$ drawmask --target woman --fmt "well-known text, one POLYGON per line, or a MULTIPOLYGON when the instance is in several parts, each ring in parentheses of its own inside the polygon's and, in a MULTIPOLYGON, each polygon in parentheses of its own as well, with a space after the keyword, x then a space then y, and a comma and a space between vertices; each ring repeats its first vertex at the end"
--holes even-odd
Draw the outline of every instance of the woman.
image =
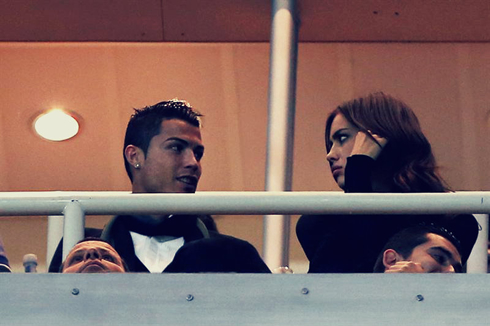
MULTIPOLYGON (((327 157, 335 182, 346 192, 390 192, 397 193, 420 192, 442 192, 449 190, 436 171, 436 165, 430 144, 422 132, 417 117, 407 105, 400 101, 382 93, 375 93, 345 103, 335 109, 327 119, 325 133, 327 157)), ((296 229, 299 240, 310 262, 309 273, 334 272, 372 272, 376 257, 390 236, 409 225, 422 223, 434 223, 449 227, 455 219, 466 219, 470 230, 463 235, 472 245, 461 254, 467 259, 477 235, 478 226, 473 216, 469 215, 460 216, 424 215, 410 216, 378 215, 321 216, 315 215, 301 216, 296 229)))

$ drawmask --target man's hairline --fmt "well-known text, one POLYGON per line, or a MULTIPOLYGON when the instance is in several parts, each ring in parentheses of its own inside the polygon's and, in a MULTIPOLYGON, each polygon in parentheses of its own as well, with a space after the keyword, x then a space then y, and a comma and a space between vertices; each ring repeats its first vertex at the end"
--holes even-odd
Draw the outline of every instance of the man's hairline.
POLYGON ((153 139, 154 138, 162 133, 162 125, 164 121, 175 120, 179 120, 184 122, 193 127, 195 127, 199 129, 200 132, 201 130, 201 122, 198 118, 197 120, 198 122, 198 126, 196 126, 189 121, 183 118, 179 117, 162 117, 162 118, 159 125, 159 132, 151 137, 148 142, 148 146, 147 146, 146 150, 144 150, 140 147, 136 145, 132 144, 128 144, 126 147, 131 146, 141 149, 145 157, 146 158, 149 147, 150 149, 150 144, 153 139))
MULTIPOLYGON (((461 254, 457 248, 449 239, 444 236, 434 232, 429 231, 423 235, 426 239, 426 241, 416 246, 411 249, 409 255, 408 253, 408 257, 404 257, 404 256, 400 254, 405 261, 408 261, 412 255, 414 250, 418 247, 423 245, 429 242, 430 240, 428 236, 430 234, 438 236, 446 240, 454 246, 456 251, 459 255, 461 260, 461 254)), ((439 245, 438 245, 428 248, 429 249, 436 249, 440 250, 450 257, 453 260, 455 260, 454 256, 450 251, 443 247, 439 245)), ((459 268, 457 269, 462 270, 462 261, 458 261, 457 264, 459 268)), ((387 250, 391 249, 398 253, 395 249, 389 248, 387 250)), ((455 266, 451 264, 453 267, 455 266)), ((386 271, 386 266, 385 269, 386 271)))
POLYGON ((66 257, 64 261, 63 260, 60 266, 59 273, 63 273, 66 266, 67 261, 71 253, 75 254, 78 250, 74 252, 72 252, 73 248, 74 248, 79 245, 89 242, 96 242, 103 243, 107 245, 114 250, 114 251, 119 257, 123 266, 123 271, 124 269, 126 273, 126 266, 124 261, 122 257, 112 245, 106 241, 102 239, 82 239, 82 240, 75 244, 75 245, 70 251, 66 257))
MULTIPOLYGON (((119 255, 115 249, 111 246, 110 247, 110 244, 108 248, 100 248, 100 249, 105 251, 106 252, 114 252, 118 254, 119 255)), ((86 243, 89 242, 101 242, 107 244, 106 242, 102 241, 92 240, 88 240, 90 241, 85 241, 78 244, 76 245, 81 245, 86 243)), ((78 253, 78 252, 83 250, 87 250, 88 249, 84 249, 80 248, 73 251, 70 251, 70 254, 74 254, 78 253)), ((68 256, 67 257, 68 259, 68 256)))

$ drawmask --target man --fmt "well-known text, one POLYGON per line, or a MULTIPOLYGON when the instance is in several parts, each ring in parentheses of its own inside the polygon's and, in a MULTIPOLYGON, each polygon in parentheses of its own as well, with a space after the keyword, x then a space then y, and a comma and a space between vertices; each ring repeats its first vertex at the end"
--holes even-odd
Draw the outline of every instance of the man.
MULTIPOLYGON (((131 215, 115 216, 104 229, 102 235, 119 253, 133 272, 270 272, 254 247, 247 242, 209 230, 198 216, 190 215, 137 216, 131 215)), ((199 114, 187 102, 176 100, 163 102, 135 111, 127 126, 123 152, 126 170, 131 181, 133 193, 195 193, 202 171, 201 162, 204 152, 204 146, 201 138, 199 114)))
POLYGON ((94 238, 87 238, 77 243, 68 254, 66 260, 61 266, 60 271, 63 273, 122 273, 126 272, 126 267, 124 262, 120 256, 110 244, 100 239, 94 238))
POLYGON ((2 272, 6 272, 10 273, 11 271, 11 270, 7 256, 5 251, 3 242, 1 238, 0 239, 0 273, 2 272))
POLYGON ((385 273, 461 273, 463 269, 462 266, 467 259, 467 255, 462 257, 463 246, 468 246, 468 243, 463 242, 447 229, 433 225, 420 225, 404 229, 392 236, 387 243, 378 258, 374 268, 374 272, 385 273))

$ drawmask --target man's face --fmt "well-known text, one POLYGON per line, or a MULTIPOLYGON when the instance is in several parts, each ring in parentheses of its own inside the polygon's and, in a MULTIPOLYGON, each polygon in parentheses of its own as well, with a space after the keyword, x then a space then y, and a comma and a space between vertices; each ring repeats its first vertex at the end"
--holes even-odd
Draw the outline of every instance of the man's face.
POLYGON ((202 143, 200 129, 192 125, 185 121, 177 119, 171 119, 169 120, 163 120, 161 124, 160 133, 151 139, 146 156, 141 155, 140 162, 140 169, 134 171, 133 192, 144 193, 195 193, 201 174, 201 164, 200 162, 204 152, 204 147, 202 143))
POLYGON ((427 234, 428 241, 414 248, 411 255, 411 256, 407 259, 420 264, 426 273, 453 273, 462 269, 461 257, 455 246, 447 239, 439 235, 432 233, 427 234))
POLYGON ((124 265, 121 258, 112 246, 102 241, 85 241, 75 245, 68 255, 65 261, 62 273, 125 273, 124 265))
POLYGON ((414 248, 411 255, 407 258, 402 258, 393 265, 388 267, 384 272, 393 273, 403 272, 408 273, 448 273, 461 272, 462 268, 461 257, 455 246, 447 239, 439 235, 432 233, 428 233, 427 236, 428 241, 414 248))

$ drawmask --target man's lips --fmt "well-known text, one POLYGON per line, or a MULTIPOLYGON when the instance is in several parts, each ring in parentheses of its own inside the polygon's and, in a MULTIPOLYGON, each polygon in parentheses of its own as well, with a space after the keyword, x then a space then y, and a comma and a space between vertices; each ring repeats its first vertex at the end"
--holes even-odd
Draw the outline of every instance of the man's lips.
POLYGON ((92 261, 80 268, 80 273, 87 273, 96 272, 105 271, 106 269, 104 265, 96 261, 92 261))
POLYGON ((191 186, 196 187, 198 182, 198 178, 194 176, 179 176, 181 177, 177 177, 177 180, 181 182, 191 186))

